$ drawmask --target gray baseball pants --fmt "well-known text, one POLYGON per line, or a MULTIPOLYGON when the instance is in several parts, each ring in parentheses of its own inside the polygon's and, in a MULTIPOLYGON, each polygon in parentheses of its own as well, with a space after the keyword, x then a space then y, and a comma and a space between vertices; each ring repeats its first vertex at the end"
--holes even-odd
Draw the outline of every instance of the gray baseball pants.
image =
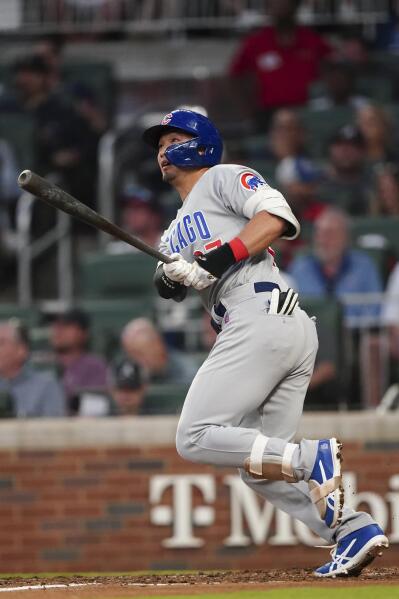
POLYGON ((315 322, 298 307, 291 316, 269 315, 268 310, 270 292, 255 293, 254 284, 250 283, 233 290, 222 297, 221 301, 226 310, 221 331, 212 350, 194 378, 184 404, 177 430, 176 445, 178 453, 187 460, 214 465, 239 467, 242 480, 257 493, 282 510, 306 524, 310 529, 328 542, 335 542, 347 534, 373 522, 370 515, 344 507, 342 523, 331 530, 321 518, 310 498, 307 483, 314 465, 318 444, 316 440, 302 440, 292 454, 292 467, 297 483, 289 483, 284 480, 256 480, 243 470, 244 462, 250 456, 255 440, 261 432, 269 439, 262 458, 266 462, 282 461, 286 445, 293 442, 303 409, 304 400, 313 369, 318 346, 315 322))

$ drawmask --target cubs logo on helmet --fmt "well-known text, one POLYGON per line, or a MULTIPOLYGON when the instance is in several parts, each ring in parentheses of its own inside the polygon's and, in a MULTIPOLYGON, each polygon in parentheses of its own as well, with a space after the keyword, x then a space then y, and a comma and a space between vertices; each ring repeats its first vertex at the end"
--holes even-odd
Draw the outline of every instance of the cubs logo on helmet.
POLYGON ((260 186, 266 185, 266 182, 259 176, 252 172, 246 172, 241 175, 240 180, 241 184, 245 189, 255 191, 260 186))
POLYGON ((165 125, 169 124, 169 123, 172 119, 173 118, 173 114, 172 113, 168 113, 168 114, 164 116, 161 122, 161 125, 165 125))

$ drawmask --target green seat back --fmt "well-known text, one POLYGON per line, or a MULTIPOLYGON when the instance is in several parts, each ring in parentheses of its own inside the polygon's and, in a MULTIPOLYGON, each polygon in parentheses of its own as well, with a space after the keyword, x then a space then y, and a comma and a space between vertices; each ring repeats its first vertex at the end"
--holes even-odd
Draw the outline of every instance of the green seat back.
POLYGON ((92 253, 84 255, 81 260, 81 284, 80 292, 83 298, 97 298, 101 299, 134 297, 140 294, 155 295, 152 280, 156 264, 155 260, 141 252, 131 252, 120 255, 111 255, 103 253, 92 253))
POLYGON ((160 385, 151 385, 149 388, 145 398, 144 407, 145 414, 179 414, 181 410, 188 390, 188 386, 165 384, 160 385))
POLYGON ((356 89, 359 94, 368 97, 374 101, 383 103, 392 102, 394 88, 392 79, 387 77, 379 76, 363 76, 358 78, 356 85, 356 89))
POLYGON ((39 321, 39 313, 36 307, 27 307, 27 308, 18 306, 12 303, 0 303, 0 321, 7 320, 11 318, 15 318, 19 320, 26 326, 30 328, 38 325, 39 321))
POLYGON ((340 107, 322 111, 314 110, 306 108, 299 111, 299 115, 302 122, 307 133, 306 142, 307 148, 311 156, 317 159, 327 155, 329 141, 338 129, 346 125, 354 122, 354 112, 352 108, 344 107, 340 107))
POLYGON ((370 242, 361 244, 363 248, 368 247, 385 247, 393 251, 397 258, 399 258, 399 217, 358 217, 351 220, 352 241, 359 246, 359 239, 367 235, 369 238, 370 242), (371 236, 375 236, 375 242, 373 245, 373 240, 371 236), (380 238, 381 244, 378 243, 380 238))
POLYGON ((95 352, 100 353, 112 358, 120 351, 120 344, 119 339, 121 331, 126 323, 135 318, 153 316, 153 303, 146 297, 136 299, 81 300, 78 306, 90 315, 91 329, 91 347, 95 352))
POLYGON ((388 248, 372 247, 365 247, 361 244, 359 244, 358 247, 369 256, 374 263, 377 269, 384 284, 386 283, 390 273, 392 266, 392 254, 388 248))
POLYGON ((259 134, 253 135, 246 136, 240 139, 238 144, 241 151, 250 158, 258 158, 265 154, 267 143, 267 137, 263 134, 259 134))
POLYGON ((27 115, 19 114, 15 113, 11 114, 0 114, 0 138, 4 139, 10 144, 14 151, 18 165, 23 169, 34 169, 34 152, 33 148, 34 142, 34 121, 27 115))
POLYGON ((276 163, 270 160, 255 159, 251 159, 247 161, 247 166, 254 169, 262 175, 265 180, 271 187, 275 187, 276 185, 275 173, 276 163))
POLYGON ((78 62, 68 62, 63 65, 62 69, 62 73, 67 84, 70 83, 82 82, 93 91, 101 107, 106 111, 108 115, 112 114, 114 99, 114 93, 115 89, 114 84, 113 69, 111 64, 107 62, 88 62, 80 61, 78 62))
POLYGON ((320 347, 320 354, 327 353, 334 362, 338 373, 343 363, 343 313, 341 304, 337 300, 330 298, 324 298, 304 297, 300 296, 300 305, 306 311, 309 316, 315 316, 317 329, 318 329, 320 342, 328 341, 328 348, 320 347))

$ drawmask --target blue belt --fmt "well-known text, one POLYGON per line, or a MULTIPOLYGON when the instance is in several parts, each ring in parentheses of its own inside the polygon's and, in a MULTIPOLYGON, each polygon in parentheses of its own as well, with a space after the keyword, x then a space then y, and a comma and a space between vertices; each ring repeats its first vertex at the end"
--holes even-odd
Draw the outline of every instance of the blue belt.
MULTIPOLYGON (((223 303, 221 301, 212 308, 211 325, 218 334, 221 330, 222 323, 227 310, 223 303)), ((263 281, 259 282, 254 282, 254 292, 257 293, 266 292, 270 292, 277 288, 280 289, 279 285, 273 282, 266 282, 263 281)))

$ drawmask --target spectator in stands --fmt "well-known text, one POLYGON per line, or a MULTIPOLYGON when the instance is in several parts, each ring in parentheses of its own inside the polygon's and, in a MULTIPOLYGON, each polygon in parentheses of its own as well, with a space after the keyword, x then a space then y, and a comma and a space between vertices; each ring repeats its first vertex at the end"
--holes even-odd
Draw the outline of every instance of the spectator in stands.
POLYGON ((55 34, 53 35, 49 34, 38 39, 33 48, 32 54, 35 55, 40 56, 48 67, 48 74, 47 81, 49 88, 52 92, 64 92, 64 85, 62 73, 63 53, 64 41, 61 35, 55 34))
POLYGON ((297 112, 293 110, 283 108, 275 112, 272 119, 269 137, 271 158, 278 161, 288 157, 293 158, 301 157, 305 156, 305 131, 299 116, 297 112))
POLYGON ((324 179, 320 188, 320 198, 330 204, 341 208, 353 216, 367 214, 370 200, 370 190, 372 186, 372 175, 366 167, 365 156, 365 144, 363 136, 357 128, 351 125, 346 125, 339 130, 330 141, 329 148, 329 161, 324 179))
POLYGON ((397 54, 399 50, 399 4, 395 1, 390 3, 390 17, 388 21, 381 23, 377 25, 377 31, 376 48, 380 51, 393 52, 391 53, 397 54))
POLYGON ((365 155, 368 166, 374 167, 389 162, 394 162, 398 161, 398 153, 394 151, 393 142, 394 144, 394 123, 383 107, 375 106, 370 104, 359 109, 357 113, 357 123, 359 130, 363 137, 365 144, 365 155))
POLYGON ((108 372, 107 365, 103 358, 88 352, 90 322, 88 314, 81 310, 72 309, 63 313, 50 316, 50 345, 55 354, 57 363, 60 368, 61 381, 67 397, 69 410, 72 415, 78 413, 80 396, 84 391, 93 391, 106 392, 108 388, 107 381, 108 372))
POLYGON ((313 98, 309 103, 309 107, 313 110, 330 110, 337 107, 346 107, 356 109, 366 106, 369 102, 366 97, 356 94, 355 87, 355 69, 347 62, 335 60, 328 60, 323 67, 323 71, 324 93, 318 97, 313 98))
MULTIPOLYGON (((344 212, 336 208, 328 208, 315 220, 313 239, 313 253, 295 258, 288 270, 296 282, 296 288, 303 296, 344 298, 349 294, 357 294, 380 293, 383 289, 381 278, 373 262, 365 252, 350 248, 349 220, 344 212)), ((373 321, 379 316, 379 306, 374 303, 370 305, 352 302, 344 305, 344 315, 348 326, 357 326, 362 319, 373 321)))
POLYGON ((126 355, 132 360, 136 362, 146 370, 152 383, 190 384, 197 371, 197 367, 194 360, 180 351, 167 347, 162 336, 151 321, 145 318, 139 318, 129 322, 124 328, 121 335, 121 341, 122 347, 126 355))
POLYGON ((286 157, 279 164, 276 169, 276 180, 279 188, 283 192, 295 214, 301 223, 312 222, 319 216, 326 206, 318 197, 318 191, 322 177, 321 171, 308 158, 286 157))
POLYGON ((94 199, 93 172, 96 166, 93 162, 92 139, 91 133, 84 119, 80 117, 74 108, 61 96, 51 91, 51 85, 49 81, 50 70, 45 61, 39 56, 31 55, 19 60, 14 66, 14 84, 16 96, 5 98, 0 104, 0 111, 22 113, 31 115, 36 125, 35 150, 35 167, 41 175, 55 174, 71 193, 86 203, 93 204, 94 199))
MULTIPOLYGON (((123 194, 120 199, 120 203, 122 204, 121 227, 128 232, 139 237, 142 240, 153 247, 158 246, 161 233, 161 214, 152 192, 146 188, 130 184, 125 187, 123 194)), ((111 241, 107 246, 108 253, 118 254, 137 250, 124 242, 120 241, 111 241)))
POLYGON ((377 169, 375 175, 375 183, 374 190, 370 205, 370 214, 374 215, 389 216, 399 216, 399 170, 398 166, 388 163, 377 169))
POLYGON ((69 86, 69 93, 71 97, 72 103, 75 109, 80 116, 86 123, 93 137, 95 144, 96 142, 95 149, 101 136, 106 130, 108 126, 107 117, 104 111, 100 105, 93 90, 88 86, 81 82, 75 82, 69 86))
POLYGON ((116 365, 113 375, 113 382, 111 392, 115 410, 115 415, 124 415, 129 416, 141 414, 144 409, 145 396, 147 389, 147 379, 143 370, 138 363, 125 359, 116 365))
POLYGON ((375 76, 375 67, 370 58, 369 44, 362 35, 361 30, 355 27, 354 29, 345 30, 344 28, 341 33, 334 53, 338 60, 350 63, 355 69, 357 75, 364 76, 375 76))
POLYGON ((42 371, 37 371, 29 364, 29 339, 27 329, 16 319, 0 322, 0 417, 57 417, 65 415, 65 400, 63 392, 57 381, 51 373, 42 371))
POLYGON ((298 106, 307 102, 310 84, 318 77, 320 63, 330 51, 328 44, 314 31, 296 23, 296 14, 300 4, 300 0, 273 0, 269 2, 272 25, 264 28, 246 37, 236 53, 230 66, 229 73, 233 79, 244 76, 255 78, 256 89, 240 82, 235 91, 241 98, 245 92, 245 105, 257 109, 259 125, 267 124, 273 111, 282 106, 298 106))

